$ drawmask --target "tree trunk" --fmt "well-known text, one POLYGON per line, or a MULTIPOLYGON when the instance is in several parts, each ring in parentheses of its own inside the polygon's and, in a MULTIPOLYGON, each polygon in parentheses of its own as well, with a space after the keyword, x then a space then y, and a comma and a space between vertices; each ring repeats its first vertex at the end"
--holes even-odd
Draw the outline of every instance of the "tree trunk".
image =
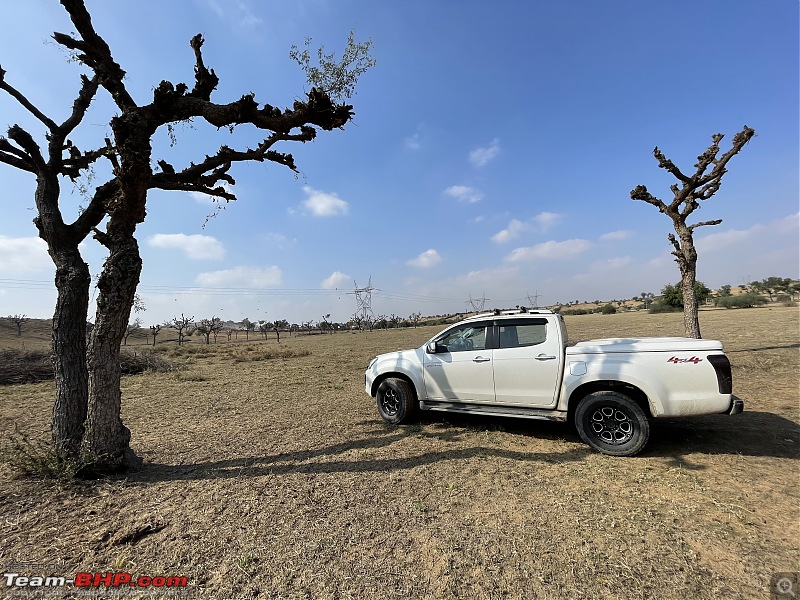
POLYGON ((52 416, 51 432, 53 447, 58 456, 64 459, 76 459, 79 455, 87 412, 88 386, 88 375, 86 357, 86 326, 88 310, 89 290, 91 279, 88 266, 83 260, 76 246, 70 251, 52 252, 53 259, 56 264, 56 276, 55 281, 58 292, 57 301, 52 326, 52 359, 54 368, 56 395, 52 416))
POLYGON ((40 236, 47 244, 48 252, 56 267, 55 280, 57 291, 57 300, 52 323, 52 359, 55 383, 55 399, 52 412, 51 437, 54 452, 63 460, 73 460, 79 457, 86 415, 88 397, 86 351, 86 328, 91 277, 88 266, 81 257, 78 247, 81 239, 70 227, 65 225, 58 207, 60 191, 58 176, 44 167, 37 175, 37 185, 35 199, 38 214, 34 221, 40 236))
POLYGON ((693 242, 692 231, 685 227, 680 230, 680 238, 681 242, 677 260, 681 274, 681 289, 683 297, 685 337, 700 339, 701 335, 699 321, 698 306, 695 287, 696 277, 697 254, 693 242))
POLYGON ((98 283, 97 316, 91 339, 88 357, 89 373, 89 391, 88 414, 83 444, 84 453, 93 461, 88 469, 100 472, 109 472, 138 466, 142 462, 129 447, 130 431, 121 421, 120 356, 120 345, 126 329, 141 271, 142 263, 136 240, 132 236, 120 243, 113 244, 98 283))
POLYGON ((681 286, 684 304, 684 320, 685 336, 692 338, 699 339, 702 337, 700 331, 697 300, 695 292, 695 283, 696 279, 695 272, 693 271, 682 274, 681 286))

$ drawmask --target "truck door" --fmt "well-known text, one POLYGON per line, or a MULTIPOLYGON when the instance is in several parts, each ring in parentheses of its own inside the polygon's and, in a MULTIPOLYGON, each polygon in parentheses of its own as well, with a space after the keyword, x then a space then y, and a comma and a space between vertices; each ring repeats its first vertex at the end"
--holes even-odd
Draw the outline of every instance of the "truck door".
POLYGON ((424 353, 424 382, 428 399, 436 401, 493 403, 495 398, 492 364, 492 349, 487 350, 487 328, 491 328, 492 322, 476 322, 462 325, 447 331, 437 341, 437 353, 424 353))
POLYGON ((497 325, 499 330, 498 347, 493 352, 495 391, 497 404, 539 407, 554 407, 556 403, 562 351, 561 341, 555 326, 546 319, 527 318, 518 320, 498 320, 497 325))

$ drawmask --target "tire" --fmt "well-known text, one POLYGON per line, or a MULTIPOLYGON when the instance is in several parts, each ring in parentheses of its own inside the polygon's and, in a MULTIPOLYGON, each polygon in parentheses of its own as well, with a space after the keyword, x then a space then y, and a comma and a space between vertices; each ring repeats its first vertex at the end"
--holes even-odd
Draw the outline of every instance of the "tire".
POLYGON ((589 446, 602 453, 613 456, 634 456, 644 448, 650 436, 650 424, 646 413, 636 402, 621 393, 610 391, 599 391, 588 395, 579 402, 574 416, 576 428, 580 436, 589 446))
POLYGON ((380 383, 376 396, 376 404, 379 413, 384 422, 395 425, 407 423, 417 414, 418 404, 414 390, 407 381, 397 378, 388 378, 380 383))

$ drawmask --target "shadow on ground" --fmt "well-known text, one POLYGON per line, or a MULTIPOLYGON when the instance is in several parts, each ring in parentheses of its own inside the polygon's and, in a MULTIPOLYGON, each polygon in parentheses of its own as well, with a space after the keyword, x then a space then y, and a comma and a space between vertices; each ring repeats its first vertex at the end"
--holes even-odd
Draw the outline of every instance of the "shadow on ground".
MULTIPOLYGON (((439 462, 493 457, 525 462, 562 463, 582 460, 593 451, 583 444, 569 424, 460 415, 432 415, 424 414, 420 424, 396 427, 383 426, 379 423, 361 439, 345 441, 314 449, 178 465, 145 462, 141 472, 128 474, 128 481, 155 481, 217 479, 298 473, 310 474, 352 472, 356 473, 401 471, 439 462), (481 446, 473 446, 424 452, 420 454, 387 458, 363 458, 369 451, 383 449, 406 438, 434 438, 440 442, 462 442, 477 430, 505 432, 525 438, 567 442, 576 446, 561 452, 528 452, 481 446)), ((640 457, 663 457, 685 468, 701 470, 705 468, 686 457, 697 454, 756 456, 796 459, 800 456, 800 426, 788 419, 766 412, 747 412, 734 416, 719 415, 658 421, 653 424, 649 444, 640 457)))
POLYGON ((320 448, 256 457, 245 457, 180 465, 172 465, 146 462, 139 472, 127 474, 128 481, 156 481, 210 479, 301 473, 310 474, 352 472, 356 473, 400 471, 444 461, 465 460, 477 457, 486 458, 496 457, 520 461, 534 461, 552 463, 561 463, 581 460, 591 451, 586 447, 579 447, 562 452, 523 452, 480 446, 464 447, 426 452, 409 456, 401 456, 389 458, 362 458, 358 457, 330 459, 348 453, 361 454, 365 451, 381 449, 407 438, 436 438, 439 442, 460 441, 466 430, 453 428, 448 431, 425 432, 417 425, 400 427, 386 427, 369 432, 369 437, 334 444, 320 448))

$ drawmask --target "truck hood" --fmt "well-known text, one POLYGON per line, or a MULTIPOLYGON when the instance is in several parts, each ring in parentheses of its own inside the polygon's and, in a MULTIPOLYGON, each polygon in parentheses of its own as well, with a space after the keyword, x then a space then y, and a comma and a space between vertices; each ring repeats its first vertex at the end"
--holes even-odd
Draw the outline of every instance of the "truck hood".
POLYGON ((387 363, 395 363, 398 365, 407 362, 409 362, 421 364, 424 353, 424 348, 416 348, 418 349, 402 350, 381 354, 373 359, 374 363, 384 365, 387 363))
POLYGON ((611 338, 592 340, 581 342, 567 348, 566 355, 580 354, 646 352, 679 352, 683 351, 694 352, 721 351, 722 345, 721 341, 678 337, 649 337, 645 338, 611 338))

